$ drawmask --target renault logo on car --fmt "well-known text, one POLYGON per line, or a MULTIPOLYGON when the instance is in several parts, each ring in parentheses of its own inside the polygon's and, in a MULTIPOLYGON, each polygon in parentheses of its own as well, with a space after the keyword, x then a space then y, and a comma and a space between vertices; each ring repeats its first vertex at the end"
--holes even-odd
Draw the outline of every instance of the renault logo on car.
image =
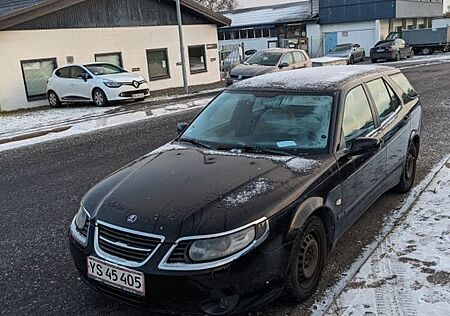
POLYGON ((135 88, 138 88, 140 85, 140 83, 136 81, 133 81, 132 83, 135 88))
POLYGON ((131 224, 135 222, 137 219, 138 218, 137 215, 133 214, 133 215, 128 216, 127 221, 127 223, 131 224))

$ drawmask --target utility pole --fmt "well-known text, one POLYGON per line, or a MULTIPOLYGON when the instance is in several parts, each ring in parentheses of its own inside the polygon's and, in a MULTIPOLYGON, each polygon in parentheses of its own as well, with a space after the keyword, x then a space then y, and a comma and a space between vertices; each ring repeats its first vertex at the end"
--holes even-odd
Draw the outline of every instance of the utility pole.
POLYGON ((185 52, 184 41, 182 25, 182 21, 181 8, 180 0, 176 0, 177 14, 178 24, 179 36, 180 46, 180 50, 182 66, 184 89, 185 94, 189 94, 189 89, 187 76, 186 61, 185 52))

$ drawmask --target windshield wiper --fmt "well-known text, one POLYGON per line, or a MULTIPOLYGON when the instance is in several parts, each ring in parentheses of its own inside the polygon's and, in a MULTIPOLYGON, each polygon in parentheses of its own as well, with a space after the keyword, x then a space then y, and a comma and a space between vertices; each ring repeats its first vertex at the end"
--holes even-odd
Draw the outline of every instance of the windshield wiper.
POLYGON ((267 154, 285 156, 291 156, 293 155, 289 153, 284 151, 272 149, 269 149, 257 146, 231 146, 225 147, 227 146, 222 146, 217 148, 219 149, 217 150, 240 150, 244 152, 250 153, 263 154, 267 154))
POLYGON ((181 138, 177 141, 186 142, 195 145, 199 147, 205 148, 208 149, 213 149, 213 148, 207 145, 202 143, 197 140, 190 138, 181 138))

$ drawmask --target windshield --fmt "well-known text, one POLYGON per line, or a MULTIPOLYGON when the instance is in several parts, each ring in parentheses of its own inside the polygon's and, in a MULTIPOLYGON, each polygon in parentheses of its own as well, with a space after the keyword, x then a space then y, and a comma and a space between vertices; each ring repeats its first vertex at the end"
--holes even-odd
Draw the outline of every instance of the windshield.
POLYGON ((103 63, 105 64, 95 64, 85 65, 85 66, 92 74, 97 75, 107 75, 121 73, 127 72, 125 70, 121 68, 111 64, 103 63))
POLYGON ((343 52, 347 51, 351 49, 351 45, 338 45, 340 46, 336 46, 334 49, 333 48, 331 52, 343 52))
POLYGON ((378 42, 375 46, 376 47, 389 47, 393 45, 393 41, 382 41, 378 42))
POLYGON ((333 97, 328 95, 313 95, 287 94, 260 92, 232 92, 228 91, 223 93, 212 102, 195 120, 179 139, 192 140, 215 149, 231 150, 235 149, 256 148, 294 154, 325 153, 328 146, 329 131, 333 97))
POLYGON ((246 60, 245 64, 252 65, 275 66, 278 64, 278 63, 282 55, 282 53, 278 52, 258 52, 246 60))

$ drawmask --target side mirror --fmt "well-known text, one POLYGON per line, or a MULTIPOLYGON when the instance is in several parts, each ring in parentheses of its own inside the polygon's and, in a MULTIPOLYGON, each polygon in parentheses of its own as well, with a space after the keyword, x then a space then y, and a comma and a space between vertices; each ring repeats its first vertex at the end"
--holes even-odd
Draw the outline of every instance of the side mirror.
POLYGON ((177 129, 179 135, 180 133, 180 135, 186 130, 189 125, 188 123, 182 122, 177 124, 177 129))
POLYGON ((86 83, 91 77, 87 72, 84 72, 81 77, 86 83))
POLYGON ((370 138, 360 137, 362 138, 357 138, 354 140, 352 145, 349 151, 349 155, 354 156, 364 154, 371 154, 377 151, 381 148, 381 140, 377 138, 370 138))
POLYGON ((291 66, 286 62, 282 63, 279 65, 279 67, 280 69, 285 68, 291 66))

